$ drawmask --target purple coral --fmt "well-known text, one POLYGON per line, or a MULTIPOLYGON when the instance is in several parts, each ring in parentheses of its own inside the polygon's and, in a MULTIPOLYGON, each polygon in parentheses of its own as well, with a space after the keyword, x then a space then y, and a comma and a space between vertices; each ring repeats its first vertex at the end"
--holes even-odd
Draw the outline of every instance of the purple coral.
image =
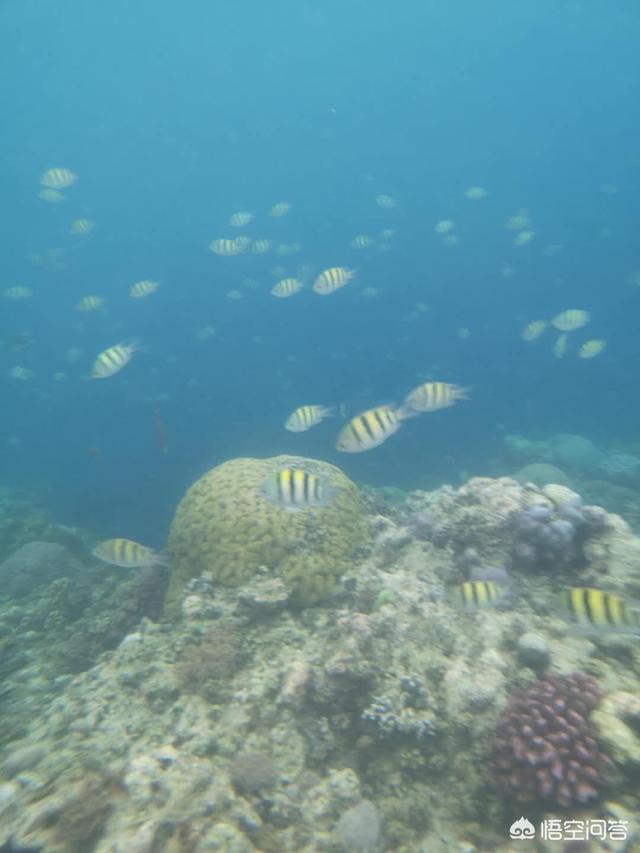
POLYGON ((409 514, 407 521, 407 525, 410 531, 415 538, 423 540, 430 540, 435 527, 435 522, 432 515, 426 512, 416 511, 409 514))
POLYGON ((579 671, 569 674, 547 676, 512 694, 498 719, 490 751, 490 771, 493 784, 503 794, 521 802, 544 801, 560 807, 583 806, 597 800, 611 762, 601 753, 588 720, 589 714, 599 703, 600 693, 593 679, 579 671))
POLYGON ((450 537, 450 532, 445 525, 436 523, 435 519, 429 512, 417 511, 409 514, 407 521, 407 526, 409 531, 413 537, 419 540, 432 542, 437 547, 444 547, 447 543, 450 537))
POLYGON ((583 546, 590 537, 600 532, 606 520, 606 514, 599 507, 584 507, 578 495, 555 508, 545 504, 536 504, 528 509, 512 514, 511 519, 514 535, 509 561, 511 566, 526 570, 539 569, 546 570, 578 566, 584 561, 583 546))

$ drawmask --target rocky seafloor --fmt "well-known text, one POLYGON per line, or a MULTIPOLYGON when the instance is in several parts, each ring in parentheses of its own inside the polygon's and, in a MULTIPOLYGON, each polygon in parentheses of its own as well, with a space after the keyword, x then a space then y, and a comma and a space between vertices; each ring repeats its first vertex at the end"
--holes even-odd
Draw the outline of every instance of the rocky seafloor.
POLYGON ((13 598, 0 604, 0 638, 13 665, 3 673, 8 695, 0 697, 0 725, 5 731, 0 759, 0 851, 40 850, 50 853, 156 853, 330 851, 417 853, 564 849, 557 842, 509 840, 509 825, 523 814, 535 824, 544 818, 628 821, 626 841, 591 841, 588 850, 640 850, 640 638, 623 634, 579 635, 554 610, 562 587, 591 586, 640 600, 640 541, 620 517, 586 506, 567 488, 476 478, 457 489, 410 493, 404 502, 388 503, 371 491, 367 497, 370 546, 322 606, 295 610, 282 581, 265 570, 239 589, 220 588, 206 574, 188 583, 179 619, 163 622, 155 611, 154 582, 162 590, 162 574, 128 579, 128 593, 108 585, 78 608, 73 629, 45 621, 46 597, 22 605, 13 598), (509 695, 547 673, 586 673, 597 685, 602 698, 591 717, 598 742, 611 765, 594 804, 563 809, 557 802, 514 802, 492 786, 489 755, 496 723, 509 695), (500 607, 468 613, 449 604, 444 590, 471 577, 506 577, 511 590, 509 601, 500 607), (87 642, 93 622, 103 622, 94 646, 119 644, 82 672, 80 659, 65 667, 65 651, 87 642), (112 610, 129 602, 126 620, 112 610))

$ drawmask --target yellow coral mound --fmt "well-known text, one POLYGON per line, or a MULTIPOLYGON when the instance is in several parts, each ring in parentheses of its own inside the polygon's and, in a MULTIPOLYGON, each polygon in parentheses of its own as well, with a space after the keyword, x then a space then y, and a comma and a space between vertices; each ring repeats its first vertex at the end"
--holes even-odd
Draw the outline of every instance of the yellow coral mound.
POLYGON ((317 602, 330 591, 336 579, 348 566, 358 548, 364 544, 366 535, 365 513, 357 487, 337 468, 327 463, 293 456, 280 456, 268 459, 239 458, 228 461, 209 471, 190 488, 178 506, 170 531, 168 549, 171 556, 171 577, 165 603, 165 612, 176 612, 185 582, 207 571, 219 584, 234 586, 244 583, 262 566, 284 579, 300 605, 317 602), (289 512, 271 503, 258 492, 267 476, 284 467, 297 467, 326 477, 329 483, 341 489, 328 506, 319 509, 289 512))

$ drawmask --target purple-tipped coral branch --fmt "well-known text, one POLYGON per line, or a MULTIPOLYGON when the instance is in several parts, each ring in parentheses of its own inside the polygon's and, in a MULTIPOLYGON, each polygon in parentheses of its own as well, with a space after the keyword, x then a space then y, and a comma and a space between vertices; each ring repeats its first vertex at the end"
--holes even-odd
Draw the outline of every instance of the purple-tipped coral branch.
POLYGON ((577 672, 566 675, 550 675, 513 694, 499 717, 491 746, 490 768, 493 784, 503 794, 519 801, 546 801, 561 807, 584 806, 598 799, 611 763, 599 750, 588 721, 589 713, 599 704, 600 694, 594 680, 585 674, 577 672))

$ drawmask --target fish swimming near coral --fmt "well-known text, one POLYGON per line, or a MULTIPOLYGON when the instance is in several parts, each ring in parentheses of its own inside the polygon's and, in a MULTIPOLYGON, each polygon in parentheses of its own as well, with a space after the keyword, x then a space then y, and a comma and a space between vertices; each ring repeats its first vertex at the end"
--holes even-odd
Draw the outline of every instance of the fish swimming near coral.
POLYGON ((300 432, 305 431, 319 424, 322 420, 335 414, 335 407, 329 407, 321 405, 305 405, 297 408, 290 414, 285 423, 285 429, 292 432, 300 432))
POLYGON ((431 412, 452 406, 458 401, 468 399, 468 389, 449 383, 436 381, 425 383, 413 389, 405 399, 405 405, 401 410, 406 416, 414 413, 431 412))
POLYGON ((330 486, 326 478, 318 476, 302 469, 292 468, 285 468, 277 471, 265 479, 258 493, 274 504, 288 511, 300 511, 306 509, 321 508, 327 506, 339 492, 339 488, 330 486))
POLYGON ((380 445, 400 428, 402 421, 402 417, 391 405, 382 405, 361 413, 352 418, 341 431, 336 442, 336 449, 342 452, 358 453, 372 449, 380 445))
POLYGON ((152 549, 134 541, 122 538, 115 538, 102 541, 93 549, 93 555, 103 561, 124 568, 144 568, 156 565, 168 565, 167 555, 157 553, 152 549))
POLYGON ((504 604, 507 598, 507 590, 497 583, 489 580, 474 580, 465 582, 448 590, 446 597, 451 605, 470 611, 479 610, 504 604))
POLYGON ((562 615, 581 633, 626 633, 640 636, 640 602, 626 602, 621 596, 594 588, 572 587, 565 591, 559 608, 562 615))

